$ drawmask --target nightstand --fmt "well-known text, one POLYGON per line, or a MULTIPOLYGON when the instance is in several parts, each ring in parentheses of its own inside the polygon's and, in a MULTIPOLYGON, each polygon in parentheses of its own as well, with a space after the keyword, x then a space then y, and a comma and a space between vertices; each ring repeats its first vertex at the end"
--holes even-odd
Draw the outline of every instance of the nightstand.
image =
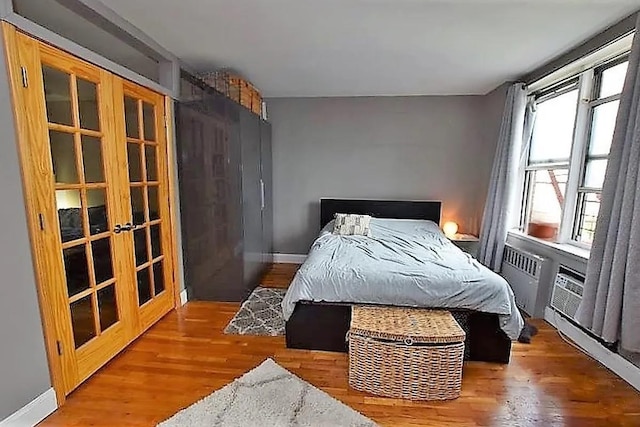
POLYGON ((470 234, 456 234, 449 238, 452 242, 462 250, 475 258, 477 254, 479 246, 479 241, 478 237, 470 234))

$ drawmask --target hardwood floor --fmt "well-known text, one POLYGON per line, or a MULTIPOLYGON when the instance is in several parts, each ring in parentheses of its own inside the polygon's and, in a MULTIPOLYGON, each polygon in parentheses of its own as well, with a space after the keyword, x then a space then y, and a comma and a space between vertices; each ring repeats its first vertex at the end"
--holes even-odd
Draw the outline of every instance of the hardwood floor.
MULTIPOLYGON (((229 303, 190 302, 182 308, 169 314, 117 357, 69 396, 66 404, 43 422, 42 426, 152 426, 223 386, 270 357, 282 366, 382 425, 469 426, 640 426, 640 394, 612 373, 562 340, 554 329, 543 321, 535 321, 541 330, 531 345, 515 344, 510 365, 470 362, 465 364, 461 398, 446 402, 415 402, 377 397, 349 389, 347 377, 348 358, 346 354, 285 349, 284 337, 229 336, 221 333, 240 305, 229 303)), ((261 283, 267 286, 286 287, 295 271, 296 266, 276 265, 261 283)))

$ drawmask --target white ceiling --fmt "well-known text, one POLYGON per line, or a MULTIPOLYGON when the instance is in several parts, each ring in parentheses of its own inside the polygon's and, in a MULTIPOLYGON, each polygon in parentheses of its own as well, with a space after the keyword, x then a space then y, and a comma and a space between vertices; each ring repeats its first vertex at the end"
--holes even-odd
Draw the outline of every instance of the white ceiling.
POLYGON ((110 7, 198 71, 206 71, 221 67, 233 68, 255 83, 266 97, 482 94, 541 65, 640 8, 640 0, 302 0, 102 0, 110 7))

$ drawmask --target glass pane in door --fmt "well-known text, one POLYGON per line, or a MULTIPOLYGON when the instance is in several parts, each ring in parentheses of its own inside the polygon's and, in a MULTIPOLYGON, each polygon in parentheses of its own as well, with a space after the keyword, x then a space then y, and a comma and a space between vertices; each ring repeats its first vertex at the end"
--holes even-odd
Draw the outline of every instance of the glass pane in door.
POLYGON ((146 165, 147 181, 157 181, 158 177, 157 173, 156 150, 155 146, 151 145, 145 145, 145 159, 146 165))
POLYGON ((49 135, 53 169, 56 183, 71 184, 75 184, 79 183, 79 175, 77 169, 74 134, 55 131, 50 131, 49 135))
POLYGON ((137 277, 138 299, 139 305, 142 305, 151 300, 152 296, 151 292, 150 271, 148 268, 146 268, 137 272, 137 277))
POLYGON ((78 99, 79 109, 80 127, 84 129, 95 130, 100 130, 99 115, 98 107, 97 86, 95 83, 78 78, 77 83, 78 99))
POLYGON ((89 227, 90 225, 90 234, 94 235, 103 233, 109 231, 109 224, 106 201, 106 194, 105 189, 99 188, 101 189, 90 189, 86 191, 87 196, 89 227))
POLYGON ((157 295, 164 291, 164 273, 162 264, 162 260, 153 264, 154 287, 154 291, 155 295, 157 295))
POLYGON ((96 336, 93 307, 91 295, 89 295, 79 300, 71 303, 71 314, 75 347, 78 348, 96 336))
POLYGON ((133 219, 133 224, 137 225, 141 225, 145 223, 144 187, 131 187, 130 191, 131 203, 133 219))
POLYGON ((72 297, 77 294, 90 288, 90 283, 87 256, 85 248, 85 244, 81 244, 63 250, 63 254, 68 297, 72 297))
POLYGON ((155 130, 155 119, 154 106, 148 103, 143 102, 143 120, 144 124, 143 128, 144 130, 144 139, 147 141, 156 141, 155 130))
POLYGON ((49 122, 64 125, 73 126, 71 94, 71 76, 64 72, 49 66, 43 66, 42 69, 46 103, 47 117, 49 122))
POLYGON ((125 97, 124 104, 125 109, 125 113, 126 133, 127 137, 137 139, 140 137, 139 130, 139 123, 138 104, 136 100, 129 97, 125 97))
POLYGON ((67 190, 62 189, 55 192, 56 203, 60 229, 61 237, 61 241, 64 243, 83 238, 84 232, 81 204, 81 194, 80 190, 71 189, 67 190))
POLYGON ((135 229, 134 234, 134 242, 135 256, 136 266, 139 266, 149 261, 147 245, 146 227, 135 229))
POLYGON ((149 220, 152 221, 156 220, 160 218, 159 213, 158 186, 148 186, 148 204, 149 208, 148 212, 149 216, 149 220))
POLYGON ((85 135, 82 135, 82 153, 85 178, 86 183, 100 183, 105 182, 103 166, 101 139, 85 135))
POLYGON ((138 182, 142 181, 142 166, 141 145, 137 143, 128 143, 127 146, 128 158, 129 176, 130 182, 138 182))
POLYGON ((99 308, 99 317, 101 330, 104 331, 117 322, 119 319, 114 285, 111 285, 99 290, 97 295, 99 308))
POLYGON ((161 235, 160 224, 155 224, 150 227, 152 256, 153 259, 157 258, 162 254, 161 243, 161 235))
POLYGON ((98 285, 111 279, 114 277, 112 265, 111 250, 110 238, 108 237, 104 239, 96 240, 91 243, 94 266, 95 282, 98 285))

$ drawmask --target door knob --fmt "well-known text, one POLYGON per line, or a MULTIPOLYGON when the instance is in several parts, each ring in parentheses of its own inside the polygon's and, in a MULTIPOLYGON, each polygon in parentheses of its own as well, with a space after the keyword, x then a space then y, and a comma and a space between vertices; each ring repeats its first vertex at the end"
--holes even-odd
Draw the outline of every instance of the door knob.
POLYGON ((118 234, 124 231, 130 231, 134 229, 135 227, 129 222, 130 223, 126 223, 124 226, 120 224, 116 224, 114 231, 115 234, 118 234))

